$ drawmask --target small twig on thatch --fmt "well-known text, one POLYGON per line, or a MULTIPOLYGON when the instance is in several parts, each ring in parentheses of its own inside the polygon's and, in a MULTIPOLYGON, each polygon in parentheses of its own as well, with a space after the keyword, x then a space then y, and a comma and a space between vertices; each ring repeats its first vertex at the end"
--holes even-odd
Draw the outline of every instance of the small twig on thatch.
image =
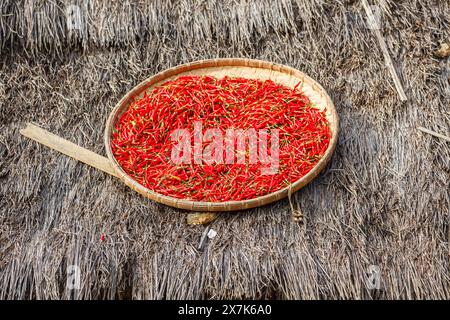
POLYGON ((207 237, 207 235, 210 229, 210 226, 207 226, 202 234, 201 238, 200 239, 199 244, 197 248, 197 249, 201 251, 203 248, 205 241, 207 237))
POLYGON ((445 140, 449 142, 450 142, 450 137, 444 135, 433 131, 425 128, 423 127, 418 127, 417 129, 425 133, 427 133, 434 136, 445 140))
POLYGON ((213 239, 217 234, 217 233, 213 228, 212 230, 210 225, 206 227, 200 239, 199 244, 197 248, 199 251, 203 250, 203 248, 205 244, 207 239, 213 239))
POLYGON ((374 16, 371 9, 368 4, 367 0, 361 0, 363 6, 366 12, 368 18, 368 22, 372 27, 374 31, 378 41, 383 53, 386 65, 390 72, 394 82, 397 91, 401 100, 406 102, 407 98, 402 85, 394 67, 390 56, 384 39, 382 36, 374 16))

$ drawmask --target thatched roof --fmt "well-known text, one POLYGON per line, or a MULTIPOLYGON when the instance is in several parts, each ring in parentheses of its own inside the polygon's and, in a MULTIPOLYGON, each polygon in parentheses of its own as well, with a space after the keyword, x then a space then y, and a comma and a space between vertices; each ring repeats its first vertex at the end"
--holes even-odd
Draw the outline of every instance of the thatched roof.
POLYGON ((449 251, 449 187, 450 147, 448 142, 417 131, 417 125, 448 134, 450 129, 448 70, 450 63, 433 55, 440 42, 450 38, 450 8, 447 1, 379 1, 383 34, 409 99, 406 103, 400 103, 372 30, 366 28, 359 1, 215 1, 159 1, 127 5, 110 1, 29 1, 3 0, 0 5, 1 72, 0 77, 0 298, 406 298, 450 298, 449 251), (129 189, 116 179, 20 136, 19 131, 27 121, 33 121, 48 130, 100 154, 104 154, 102 135, 105 121, 112 107, 124 93, 142 80, 158 71, 182 63, 211 57, 243 57, 264 59, 296 67, 319 81, 332 96, 341 119, 340 139, 331 163, 315 181, 294 195, 305 213, 305 225, 292 223, 288 201, 284 200, 262 208, 236 213, 224 213, 209 226, 217 231, 217 236, 198 249, 205 226, 190 226, 185 223, 186 213, 145 199, 129 189), (80 5, 82 19, 80 30, 69 30, 65 18, 67 4, 80 5), (66 287, 67 266, 76 264, 80 267, 81 289, 69 291, 66 287), (371 264, 380 267, 381 289, 370 290, 365 279, 371 264))

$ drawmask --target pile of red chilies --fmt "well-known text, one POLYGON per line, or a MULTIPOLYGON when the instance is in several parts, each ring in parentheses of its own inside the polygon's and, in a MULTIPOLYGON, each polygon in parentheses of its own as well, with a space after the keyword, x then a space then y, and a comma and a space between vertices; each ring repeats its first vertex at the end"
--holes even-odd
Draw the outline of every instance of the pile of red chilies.
POLYGON ((297 88, 289 88, 269 80, 264 81, 253 79, 224 77, 220 79, 209 76, 182 76, 156 87, 139 99, 135 99, 119 119, 113 132, 112 145, 113 154, 125 172, 142 185, 160 194, 188 200, 219 202, 250 199, 277 191, 291 184, 305 175, 315 166, 325 152, 330 142, 331 134, 325 112, 313 107, 307 97, 297 88), (174 143, 171 139, 171 132, 176 129, 189 129, 192 133, 194 121, 202 121, 204 131, 209 128, 219 128, 224 131, 229 128, 250 129, 269 129, 277 128, 279 132, 279 168, 277 173, 272 175, 261 174, 261 163, 231 164, 175 164, 170 157, 174 143))

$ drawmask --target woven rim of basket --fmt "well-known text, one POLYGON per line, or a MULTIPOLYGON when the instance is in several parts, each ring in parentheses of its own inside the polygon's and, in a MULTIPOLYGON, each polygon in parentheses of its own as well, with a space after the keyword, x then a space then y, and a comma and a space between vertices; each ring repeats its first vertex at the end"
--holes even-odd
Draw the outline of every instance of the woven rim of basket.
POLYGON ((223 59, 216 59, 202 60, 177 66, 163 71, 143 81, 126 94, 117 104, 112 111, 107 119, 104 138, 107 155, 111 162, 118 176, 128 187, 153 200, 173 207, 195 211, 232 211, 253 208, 274 202, 287 196, 289 191, 294 192, 298 190, 314 179, 326 165, 330 159, 337 143, 338 132, 339 128, 339 120, 333 102, 321 85, 300 71, 290 67, 265 61, 239 58, 227 58, 223 59), (223 66, 260 68, 276 71, 300 78, 305 83, 311 86, 316 93, 325 99, 327 110, 330 116, 327 117, 332 135, 329 145, 325 153, 313 169, 304 176, 290 185, 280 190, 265 195, 250 199, 237 201, 213 202, 208 202, 180 199, 160 194, 145 187, 134 180, 124 171, 113 155, 111 147, 111 140, 112 130, 115 126, 118 118, 128 107, 133 97, 137 96, 150 87, 166 79, 188 71, 202 68, 221 67, 223 66))

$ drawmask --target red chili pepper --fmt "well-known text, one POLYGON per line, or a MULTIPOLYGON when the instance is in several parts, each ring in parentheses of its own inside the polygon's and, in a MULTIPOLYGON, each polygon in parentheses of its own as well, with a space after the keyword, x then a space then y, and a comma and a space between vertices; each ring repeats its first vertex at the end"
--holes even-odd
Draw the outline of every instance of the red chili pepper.
POLYGON ((215 202, 248 199, 279 190, 299 179, 311 170, 327 150, 331 137, 331 132, 325 115, 326 111, 312 106, 307 96, 301 92, 301 82, 292 89, 268 80, 264 81, 253 79, 224 77, 219 79, 209 76, 199 76, 189 75, 179 77, 156 87, 139 98, 134 98, 127 111, 122 114, 113 130, 111 146, 114 156, 126 172, 144 186, 156 192, 178 198, 215 202), (176 129, 187 129, 193 133, 194 121, 202 121, 203 131, 212 128, 221 130, 224 134, 227 129, 256 129, 279 130, 279 168, 277 173, 271 176, 263 175, 260 170, 268 165, 263 163, 250 164, 248 151, 245 156, 246 164, 174 164, 171 159, 171 154, 174 143, 171 139, 171 132, 176 129))

